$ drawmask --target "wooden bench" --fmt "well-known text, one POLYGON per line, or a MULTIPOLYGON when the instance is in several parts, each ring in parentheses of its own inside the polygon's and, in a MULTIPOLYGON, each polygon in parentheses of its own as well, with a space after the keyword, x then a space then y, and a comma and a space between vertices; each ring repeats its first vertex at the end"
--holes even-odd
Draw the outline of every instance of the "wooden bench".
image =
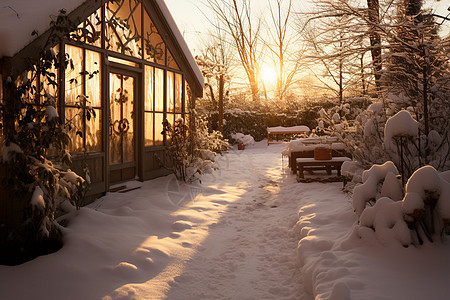
POLYGON ((306 134, 310 132, 310 131, 309 127, 302 125, 299 126, 285 127, 280 126, 276 127, 268 127, 267 130, 268 145, 272 144, 281 143, 279 142, 271 142, 271 136, 275 136, 283 134, 306 134))
MULTIPOLYGON (((291 168, 292 173, 295 174, 297 173, 297 168, 296 159, 299 158, 307 158, 314 159, 314 150, 308 150, 304 151, 292 151, 288 157, 289 161, 288 163, 290 168, 291 168)), ((332 157, 341 157, 345 156, 346 157, 350 157, 350 155, 344 150, 338 150, 332 149, 332 157)))
POLYGON ((297 180, 299 181, 304 179, 304 170, 326 170, 328 175, 331 175, 332 170, 336 170, 339 177, 341 174, 340 170, 343 162, 352 160, 348 157, 339 156, 341 157, 333 157, 329 160, 316 160, 313 158, 296 158, 297 180))

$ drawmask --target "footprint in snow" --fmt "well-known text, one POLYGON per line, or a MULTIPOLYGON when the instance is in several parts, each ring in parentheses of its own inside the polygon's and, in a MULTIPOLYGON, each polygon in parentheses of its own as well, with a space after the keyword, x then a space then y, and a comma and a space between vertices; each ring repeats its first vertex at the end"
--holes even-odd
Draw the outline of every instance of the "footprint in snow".
POLYGON ((177 232, 179 232, 183 231, 187 229, 191 229, 192 228, 192 224, 190 222, 179 220, 172 224, 172 229, 177 232))
POLYGON ((133 264, 126 262, 122 262, 118 264, 113 268, 114 273, 120 276, 127 277, 131 275, 135 275, 138 270, 138 268, 133 264))

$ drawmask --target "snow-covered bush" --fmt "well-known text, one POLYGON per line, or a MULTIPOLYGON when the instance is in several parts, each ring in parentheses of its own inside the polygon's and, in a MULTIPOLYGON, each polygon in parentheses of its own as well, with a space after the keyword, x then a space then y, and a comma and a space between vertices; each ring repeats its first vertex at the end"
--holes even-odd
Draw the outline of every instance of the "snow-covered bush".
POLYGON ((404 246, 423 244, 423 234, 427 237, 429 241, 433 242, 435 238, 449 232, 450 222, 450 183, 445 180, 446 174, 441 175, 433 166, 425 166, 415 171, 406 184, 404 197, 401 193, 401 185, 394 173, 398 173, 391 161, 381 166, 375 166, 364 172, 363 177, 364 184, 355 187, 353 197, 353 203, 355 210, 359 217, 358 233, 362 239, 373 235, 384 245, 399 243, 404 246), (380 178, 385 178, 380 190, 380 178), (366 207, 366 202, 372 202, 372 206, 366 207))
POLYGON ((3 224, 8 232, 7 240, 0 240, 0 260, 4 263, 18 263, 55 249, 59 245, 48 246, 47 243, 61 245, 61 236, 55 218, 61 213, 60 206, 62 202, 67 201, 77 205, 88 187, 88 181, 69 170, 70 156, 65 149, 70 140, 65 125, 57 113, 55 96, 51 93, 57 89, 56 70, 73 65, 67 55, 57 54, 50 47, 59 42, 59 37, 69 33, 72 29, 64 12, 62 10, 56 21, 51 22, 52 32, 37 61, 15 80, 8 78, 3 82, 3 98, 0 104, 0 127, 3 131, 3 149, 1 167, 6 169, 3 180, 5 192, 5 203, 24 203, 19 214, 23 214, 22 223, 3 224))
POLYGON ((363 238, 368 235, 374 234, 379 241, 385 246, 398 243, 405 247, 409 246, 412 242, 409 228, 404 220, 401 208, 402 206, 402 202, 392 200, 388 197, 383 197, 378 199, 374 206, 366 208, 361 215, 360 220, 360 227, 358 230, 361 237, 363 238))
POLYGON ((238 132, 238 133, 231 134, 231 136, 232 140, 233 140, 240 145, 250 145, 254 144, 255 140, 254 139, 251 135, 247 135, 238 132))
POLYGON ((411 114, 411 110, 401 110, 395 113, 395 106, 389 98, 384 102, 374 102, 357 116, 350 130, 346 130, 336 133, 345 144, 348 152, 352 153, 353 159, 359 162, 364 168, 368 169, 374 164, 382 164, 387 161, 392 161, 401 173, 403 182, 412 175, 412 173, 423 165, 428 164, 433 166, 440 171, 447 170, 450 166, 450 162, 448 158, 450 154, 448 130, 446 127, 433 129, 428 136, 423 135, 423 125, 417 121, 417 117, 411 114), (442 135, 438 132, 445 133, 442 135))
POLYGON ((402 188, 400 180, 398 178, 399 172, 393 163, 389 161, 382 165, 373 165, 370 169, 363 172, 362 177, 362 184, 356 186, 353 191, 353 208, 357 215, 360 216, 368 203, 375 204, 378 198, 383 197, 389 197, 397 201, 402 199, 402 188))
MULTIPOLYGON (((172 126, 167 120, 163 121, 164 129, 169 139, 167 148, 171 158, 172 166, 174 173, 178 179, 189 183, 201 180, 202 175, 207 174, 218 168, 218 166, 215 162, 216 156, 229 149, 228 143, 219 132, 215 131, 209 134, 207 123, 199 117, 195 117, 195 127, 190 129, 180 117, 172 126)), ((195 111, 191 113, 196 116, 195 111)))
POLYGON ((413 173, 406 185, 406 193, 402 205, 402 210, 406 221, 414 227, 420 242, 419 229, 422 229, 425 235, 431 240, 434 233, 443 233, 446 228, 450 225, 450 185, 447 181, 440 177, 436 169, 431 166, 424 166, 413 173))

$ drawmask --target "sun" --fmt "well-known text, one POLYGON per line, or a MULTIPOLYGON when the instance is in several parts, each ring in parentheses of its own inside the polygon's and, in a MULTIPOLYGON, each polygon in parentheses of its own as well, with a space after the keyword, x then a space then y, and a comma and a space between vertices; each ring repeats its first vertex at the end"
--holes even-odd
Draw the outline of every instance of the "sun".
POLYGON ((261 78, 262 80, 265 84, 274 85, 276 84, 277 78, 276 70, 273 68, 270 67, 266 67, 262 69, 261 74, 261 78))

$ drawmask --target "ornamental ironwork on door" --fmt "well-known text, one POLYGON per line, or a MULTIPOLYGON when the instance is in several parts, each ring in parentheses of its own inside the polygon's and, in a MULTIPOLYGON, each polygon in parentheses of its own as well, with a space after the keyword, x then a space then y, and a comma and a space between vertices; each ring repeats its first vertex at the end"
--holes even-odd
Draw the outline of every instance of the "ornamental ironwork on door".
POLYGON ((109 125, 110 147, 110 164, 122 164, 135 161, 135 148, 134 125, 134 105, 135 97, 134 93, 135 87, 135 78, 133 77, 117 73, 110 73, 110 89, 111 93, 110 100, 110 119, 109 125))

